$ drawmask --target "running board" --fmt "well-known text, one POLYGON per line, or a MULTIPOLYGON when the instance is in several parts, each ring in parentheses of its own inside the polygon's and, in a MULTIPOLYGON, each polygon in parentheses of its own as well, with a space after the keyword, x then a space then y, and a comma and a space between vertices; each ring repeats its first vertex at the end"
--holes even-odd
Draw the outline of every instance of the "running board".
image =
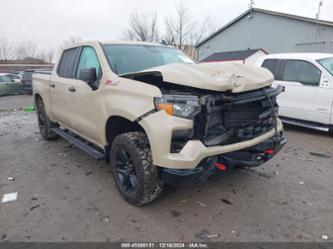
POLYGON ((280 117, 280 118, 283 123, 293 125, 302 127, 306 128, 313 129, 326 132, 329 132, 329 128, 324 126, 322 126, 319 124, 317 125, 316 123, 304 121, 297 120, 286 118, 280 117))
POLYGON ((59 128, 52 128, 52 131, 66 140, 70 143, 76 146, 93 157, 98 160, 104 160, 105 158, 104 153, 96 149, 92 146, 86 143, 75 136, 68 132, 63 129, 59 128))

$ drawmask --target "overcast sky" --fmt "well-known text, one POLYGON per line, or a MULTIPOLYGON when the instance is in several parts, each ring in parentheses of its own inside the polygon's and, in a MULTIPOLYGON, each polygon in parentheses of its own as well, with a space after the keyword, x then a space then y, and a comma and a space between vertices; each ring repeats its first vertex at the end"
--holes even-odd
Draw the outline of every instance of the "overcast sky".
MULTIPOLYGON (((0 0, 0 38, 5 38, 16 43, 23 41, 31 41, 37 44, 39 48, 57 48, 63 41, 71 36, 77 36, 81 37, 85 40, 103 40, 118 39, 122 37, 122 33, 128 22, 129 15, 136 11, 141 13, 156 11, 161 19, 165 16, 172 14, 179 3, 179 0, 28 0, 0 0)), ((217 26, 222 26, 243 12, 247 10, 249 0, 234 0, 230 1, 214 0, 182 0, 182 3, 188 8, 193 21, 199 22, 206 17, 210 17, 216 20, 217 26)), ((318 8, 319 0, 255 0, 255 7, 310 17, 314 18, 318 8)), ((323 0, 323 5, 320 18, 333 21, 333 0, 323 0)))

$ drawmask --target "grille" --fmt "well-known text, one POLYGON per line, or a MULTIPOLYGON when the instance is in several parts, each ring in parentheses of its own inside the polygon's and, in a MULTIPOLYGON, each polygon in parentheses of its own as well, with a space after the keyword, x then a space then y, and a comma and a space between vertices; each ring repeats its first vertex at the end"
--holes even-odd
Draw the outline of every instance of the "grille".
POLYGON ((225 127, 228 128, 244 127, 248 125, 258 119, 260 114, 263 112, 263 108, 261 104, 257 102, 253 103, 243 104, 238 105, 234 105, 227 109, 230 109, 225 112, 225 127))
POLYGON ((222 145, 227 144, 235 143, 248 140, 256 137, 273 129, 275 124, 274 120, 277 109, 276 102, 276 96, 270 99, 275 107, 273 110, 270 103, 267 98, 239 104, 235 103, 220 103, 218 109, 216 105, 206 113, 206 119, 205 134, 202 141, 208 146, 222 145))

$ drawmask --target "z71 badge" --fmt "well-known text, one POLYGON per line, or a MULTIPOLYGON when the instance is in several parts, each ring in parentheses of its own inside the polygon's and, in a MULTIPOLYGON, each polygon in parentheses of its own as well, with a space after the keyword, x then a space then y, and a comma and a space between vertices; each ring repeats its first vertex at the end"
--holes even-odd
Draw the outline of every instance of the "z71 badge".
POLYGON ((105 83, 105 85, 114 86, 118 85, 119 83, 119 81, 115 80, 117 81, 113 80, 107 80, 105 83))

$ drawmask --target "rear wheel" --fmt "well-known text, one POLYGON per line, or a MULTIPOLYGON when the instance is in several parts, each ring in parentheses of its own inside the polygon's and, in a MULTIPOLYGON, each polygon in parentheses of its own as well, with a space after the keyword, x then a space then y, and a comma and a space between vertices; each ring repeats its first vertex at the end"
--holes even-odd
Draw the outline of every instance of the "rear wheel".
POLYGON ((113 141, 110 154, 110 159, 113 169, 113 173, 117 188, 125 200, 134 205, 140 206, 151 202, 161 194, 163 185, 158 173, 158 168, 152 164, 152 158, 148 140, 145 134, 141 132, 129 132, 117 136, 113 141))
POLYGON ((44 140, 52 140, 58 137, 52 130, 53 127, 57 127, 57 124, 50 121, 46 113, 43 101, 39 98, 36 101, 36 108, 38 120, 38 124, 40 132, 41 135, 44 140))

